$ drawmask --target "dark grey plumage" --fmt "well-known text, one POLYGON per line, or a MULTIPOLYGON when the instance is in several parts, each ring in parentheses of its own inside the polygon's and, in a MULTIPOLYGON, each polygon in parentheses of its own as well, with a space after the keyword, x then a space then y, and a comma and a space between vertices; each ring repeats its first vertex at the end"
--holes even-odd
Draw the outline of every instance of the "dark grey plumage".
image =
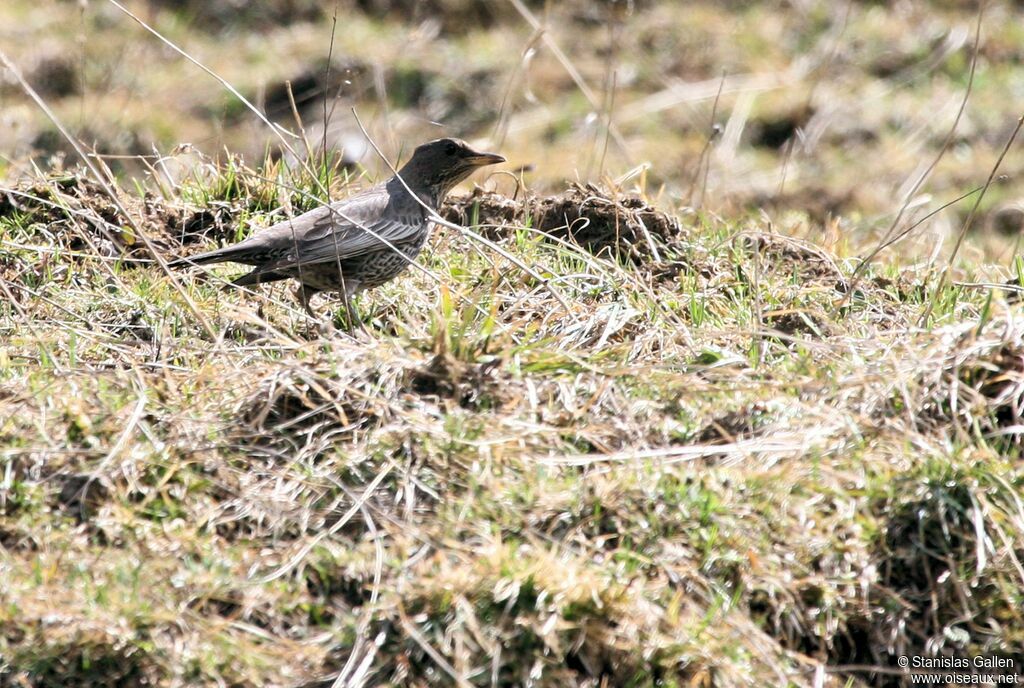
POLYGON ((294 278, 300 282, 298 295, 306 310, 311 313, 309 298, 318 291, 339 291, 349 309, 351 297, 363 290, 379 286, 402 273, 417 256, 429 236, 429 209, 436 211, 447 192, 479 167, 503 162, 504 158, 496 154, 476 152, 461 140, 446 138, 426 143, 416 148, 410 160, 389 180, 346 199, 313 210, 270 227, 237 244, 169 263, 171 267, 227 262, 235 262, 253 266, 253 270, 232 282, 239 287, 294 278))

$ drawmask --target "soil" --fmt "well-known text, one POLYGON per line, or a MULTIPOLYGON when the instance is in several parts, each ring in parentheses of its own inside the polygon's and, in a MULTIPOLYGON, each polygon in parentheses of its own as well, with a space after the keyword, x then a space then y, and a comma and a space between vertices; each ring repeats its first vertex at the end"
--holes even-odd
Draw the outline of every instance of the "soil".
POLYGON ((503 238, 524 226, 535 228, 555 240, 573 243, 598 256, 613 257, 638 265, 660 262, 661 249, 679 244, 684 232, 678 220, 654 208, 639 196, 614 194, 591 184, 571 184, 567 190, 557 195, 514 200, 500 194, 479 189, 468 195, 449 199, 441 210, 441 215, 449 221, 461 224, 478 223, 487 237, 493 239, 503 238))

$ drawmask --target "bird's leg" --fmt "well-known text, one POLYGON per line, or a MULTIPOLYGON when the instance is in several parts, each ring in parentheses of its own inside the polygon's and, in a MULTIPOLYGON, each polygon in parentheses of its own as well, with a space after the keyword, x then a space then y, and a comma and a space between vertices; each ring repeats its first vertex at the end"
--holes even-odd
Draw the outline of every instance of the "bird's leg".
POLYGON ((345 308, 346 314, 346 329, 350 332, 357 328, 364 333, 366 332, 365 328, 355 307, 353 300, 359 289, 359 285, 350 281, 346 281, 344 288, 340 291, 345 308))
POLYGON ((317 314, 313 310, 311 306, 311 298, 317 291, 309 289, 305 285, 300 283, 296 290, 295 295, 297 299, 302 305, 304 309, 314 320, 318 318, 317 314))
POLYGON ((309 315, 313 321, 312 328, 319 336, 327 337, 334 333, 335 329, 330 319, 324 320, 320 318, 312 308, 311 303, 312 297, 318 290, 300 284, 296 291, 296 296, 303 306, 304 309, 309 315))
POLYGON ((352 297, 348 295, 348 290, 341 289, 341 299, 345 306, 345 330, 350 332, 356 328, 362 331, 366 332, 366 328, 362 327, 362 321, 359 317, 359 315, 355 310, 355 306, 352 302, 352 297))

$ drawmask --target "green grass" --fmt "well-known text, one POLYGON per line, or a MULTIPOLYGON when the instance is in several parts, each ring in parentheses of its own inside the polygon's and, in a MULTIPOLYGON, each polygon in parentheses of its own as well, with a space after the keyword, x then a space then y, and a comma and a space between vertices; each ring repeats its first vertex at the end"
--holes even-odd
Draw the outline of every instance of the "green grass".
MULTIPOLYGON (((1024 471, 1021 460, 1024 336, 1016 294, 989 286, 1024 274, 1016 239, 991 230, 987 217, 1017 199, 1019 157, 1011 150, 944 287, 936 286, 973 196, 925 223, 852 278, 893 219, 911 179, 937 154, 969 80, 972 3, 833 4, 693 3, 528 3, 601 103, 615 73, 614 109, 592 106, 551 50, 532 35, 510 4, 439 0, 439 23, 393 11, 346 11, 334 41, 334 82, 323 77, 331 19, 304 2, 300 16, 248 13, 215 32, 234 9, 218 2, 146 10, 145 18, 297 133, 282 85, 293 81, 308 140, 283 134, 303 166, 222 87, 171 54, 115 9, 10 1, 0 19, 27 28, 4 47, 65 124, 99 154, 164 154, 166 158, 104 158, 117 173, 126 218, 70 158, 60 159, 63 140, 11 82, 0 86, 12 122, 0 134, 0 323, 0 685, 469 686, 893 686, 897 655, 1005 656, 1024 668, 1024 471), (415 269, 359 300, 367 337, 329 331, 345 317, 337 299, 317 297, 321 322, 311 322, 284 285, 225 290, 235 266, 165 273, 152 262, 152 249, 169 259, 233 242, 286 216, 356 192, 389 173, 371 154, 359 163, 320 152, 321 89, 336 96, 337 148, 357 134, 350 105, 392 160, 438 132, 494 141, 516 175, 495 174, 444 210, 500 244, 534 275, 452 229, 438 229, 415 269), (599 256, 548 235, 572 212, 616 229, 599 256), (79 91, 54 90, 62 66, 82 75, 79 91), (708 144, 713 109, 723 132, 708 144), (796 145, 773 140, 791 128, 796 145)), ((964 121, 900 228, 984 181, 1016 118, 1021 28, 1009 2, 987 5, 977 71, 964 121)))
MULTIPOLYGON (((929 328, 916 327, 935 279, 883 266, 866 272, 852 300, 838 287, 853 271, 842 258, 747 223, 705 217, 663 250, 662 262, 615 263, 513 228, 497 229, 500 243, 543 275, 571 275, 555 285, 569 310, 533 279, 450 231, 441 232, 421 262, 440 282, 416 270, 364 297, 361 308, 373 341, 318 333, 281 290, 224 291, 218 280, 180 273, 182 293, 154 266, 84 257, 67 248, 101 240, 96 226, 63 209, 64 224, 39 224, 30 209, 2 217, 8 302, 2 316, 0 423, 0 565, 9 584, 0 591, 0 672, 31 685, 103 685, 114 675, 124 682, 307 685, 361 667, 370 683, 504 685, 587 685, 602 678, 614 685, 763 684, 812 685, 816 665, 838 667, 837 681, 871 685, 883 680, 845 665, 891 666, 896 656, 872 650, 895 638, 905 653, 922 653, 936 641, 952 652, 1021 657, 1019 552, 1023 550, 1018 436, 1019 331, 1004 296, 951 284, 937 296, 929 328), (193 308, 214 327, 205 333, 193 308)), ((173 245, 175 210, 222 207, 230 222, 276 212, 245 179, 281 178, 281 167, 246 173, 233 161, 214 175, 173 188, 143 229, 173 245)), ((64 199, 66 209, 85 212, 104 199, 89 194, 64 199)), ((346 193, 344 176, 330 175, 335 198, 346 193)), ((299 179, 293 187, 315 193, 316 182, 299 179)))

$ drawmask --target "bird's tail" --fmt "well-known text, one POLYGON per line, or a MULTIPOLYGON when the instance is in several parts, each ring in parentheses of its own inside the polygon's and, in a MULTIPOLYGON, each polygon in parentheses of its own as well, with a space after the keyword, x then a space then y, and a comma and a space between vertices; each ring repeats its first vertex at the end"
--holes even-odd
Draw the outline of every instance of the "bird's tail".
POLYGON ((169 262, 168 267, 177 269, 187 267, 193 265, 201 265, 213 263, 235 261, 244 250, 239 250, 237 245, 226 247, 192 256, 179 258, 169 262))

